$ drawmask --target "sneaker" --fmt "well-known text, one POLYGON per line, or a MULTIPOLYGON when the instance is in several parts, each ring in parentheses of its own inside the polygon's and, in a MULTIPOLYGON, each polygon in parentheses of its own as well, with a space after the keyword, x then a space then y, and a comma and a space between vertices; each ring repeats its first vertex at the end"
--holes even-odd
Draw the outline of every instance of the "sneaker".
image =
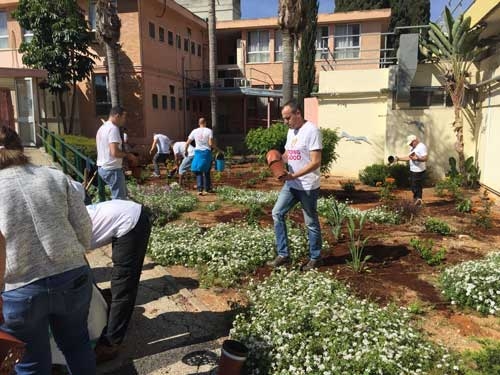
POLYGON ((414 205, 417 206, 421 206, 423 203, 422 199, 419 198, 415 200, 414 205))
POLYGON ((197 194, 200 196, 204 195, 204 192, 200 191, 199 190, 197 194))
POLYGON ((119 345, 107 345, 104 343, 99 341, 94 349, 96 357, 96 363, 98 364, 111 361, 119 356, 119 345))
POLYGON ((284 266, 291 263, 291 261, 290 257, 279 256, 279 255, 273 260, 268 262, 267 265, 268 265, 274 268, 278 268, 279 267, 284 266))
POLYGON ((316 269, 323 265, 323 260, 321 259, 310 259, 307 263, 301 266, 301 270, 304 271, 309 271, 313 269, 316 269))
POLYGON ((160 176, 160 174, 159 174, 154 173, 150 176, 154 178, 159 178, 160 176))

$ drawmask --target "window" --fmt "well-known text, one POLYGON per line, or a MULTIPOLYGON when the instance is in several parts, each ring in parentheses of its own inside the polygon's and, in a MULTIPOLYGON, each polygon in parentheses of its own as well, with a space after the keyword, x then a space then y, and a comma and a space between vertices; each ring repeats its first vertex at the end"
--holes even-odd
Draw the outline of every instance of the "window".
POLYGON ((168 32, 168 43, 169 45, 173 45, 173 32, 169 31, 168 32))
POLYGON ((149 36, 154 39, 155 37, 155 24, 151 22, 149 22, 149 36))
POLYGON ((318 27, 317 31, 316 44, 316 55, 315 59, 317 60, 324 59, 328 59, 328 26, 321 26, 323 27, 318 27))
POLYGON ((159 40, 160 42, 164 42, 165 40, 165 31, 163 27, 159 27, 159 40))
POLYGON ((175 94, 175 86, 173 85, 169 85, 169 91, 171 95, 175 94))
POLYGON ((93 78, 94 78, 95 103, 96 107, 96 115, 108 115, 111 108, 111 101, 109 91, 108 75, 104 74, 94 74, 93 78))
POLYGON ((334 55, 335 59, 339 60, 344 59, 355 59, 359 58, 360 50, 360 24, 340 24, 335 26, 334 43, 334 55))
POLYGON ((195 99, 193 102, 193 112, 197 112, 197 102, 195 99))
POLYGON ((179 103, 179 110, 183 110, 183 99, 181 98, 180 97, 178 101, 179 103))
POLYGON ((175 110, 176 106, 176 100, 175 96, 171 96, 170 99, 170 104, 171 110, 175 110))
POLYGON ((201 57, 201 46, 199 43, 197 46, 197 56, 201 57))
POLYGON ((167 95, 162 95, 162 109, 167 109, 167 105, 168 99, 167 95))
POLYGON ((184 39, 184 51, 189 52, 189 39, 185 38, 184 39))
POLYGON ((196 53, 196 44, 193 42, 191 42, 191 54, 195 55, 196 53))
POLYGON ((154 109, 157 109, 158 107, 158 95, 156 94, 152 94, 152 105, 154 109))
POLYGON ((249 63, 256 62, 269 62, 269 31, 265 30, 261 30, 259 31, 252 31, 248 33, 248 45, 247 60, 249 63))
POLYGON ((186 110, 189 111, 190 109, 190 100, 188 97, 186 100, 186 110))
POLYGON ((2 11, 0 11, 0 49, 4 49, 9 47, 8 39, 7 18, 7 13, 2 11))
POLYGON ((181 49, 181 37, 178 33, 176 36, 176 44, 178 49, 181 49))
POLYGON ((27 43, 31 42, 33 38, 33 32, 30 30, 24 30, 24 29, 22 30, 23 34, 23 41, 27 43))
POLYGON ((91 30, 94 31, 96 30, 96 6, 97 0, 90 0, 89 3, 88 22, 91 30))
POLYGON ((429 107, 433 106, 442 107, 448 107, 453 105, 450 97, 443 88, 439 87, 414 87, 410 89, 410 107, 429 107))
POLYGON ((275 33, 275 46, 274 57, 275 61, 282 61, 282 34, 281 30, 276 30, 275 33))

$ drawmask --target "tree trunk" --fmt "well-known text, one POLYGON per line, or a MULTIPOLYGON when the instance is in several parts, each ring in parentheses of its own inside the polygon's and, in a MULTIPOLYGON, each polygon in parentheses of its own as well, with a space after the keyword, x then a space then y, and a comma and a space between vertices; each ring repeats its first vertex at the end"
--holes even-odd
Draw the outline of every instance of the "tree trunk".
POLYGON ((116 44, 112 43, 106 43, 105 45, 107 61, 108 68, 109 90, 111 98, 112 107, 119 106, 120 102, 118 86, 118 57, 117 48, 116 44))
POLYGON ((293 37, 288 29, 284 28, 282 31, 283 60, 283 83, 282 87, 283 99, 283 104, 287 102, 293 98, 293 82, 294 60, 294 48, 293 37))
POLYGON ((212 128, 214 135, 218 132, 217 121, 217 107, 216 86, 215 88, 216 80, 216 40, 215 27, 216 21, 215 0, 209 0, 208 25, 209 49, 209 68, 210 90, 211 116, 211 120, 212 128))
POLYGON ((454 130, 456 137, 455 149, 457 153, 458 157, 458 165, 459 171, 462 176, 465 176, 466 173, 465 166, 464 141, 463 136, 463 120, 459 112, 455 111, 455 119, 453 125, 454 130))
POLYGON ((69 126, 68 130, 68 134, 73 134, 74 126, 74 115, 76 103, 76 90, 77 84, 76 80, 74 80, 72 86, 72 96, 70 112, 69 126))
POLYGON ((57 94, 59 105, 59 114, 63 127, 64 133, 67 134, 68 134, 66 127, 66 109, 63 96, 63 91, 58 91, 57 94))

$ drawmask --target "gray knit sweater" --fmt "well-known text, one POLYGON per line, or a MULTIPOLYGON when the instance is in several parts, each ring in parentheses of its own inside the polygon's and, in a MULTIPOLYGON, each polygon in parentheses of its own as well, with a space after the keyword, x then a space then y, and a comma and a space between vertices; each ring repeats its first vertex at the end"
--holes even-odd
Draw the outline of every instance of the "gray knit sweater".
POLYGON ((0 171, 0 231, 6 239, 6 256, 5 291, 15 289, 40 279, 85 265, 84 252, 90 245, 92 224, 84 204, 79 194, 70 184, 67 177, 59 170, 27 164, 23 166, 8 167, 0 171))

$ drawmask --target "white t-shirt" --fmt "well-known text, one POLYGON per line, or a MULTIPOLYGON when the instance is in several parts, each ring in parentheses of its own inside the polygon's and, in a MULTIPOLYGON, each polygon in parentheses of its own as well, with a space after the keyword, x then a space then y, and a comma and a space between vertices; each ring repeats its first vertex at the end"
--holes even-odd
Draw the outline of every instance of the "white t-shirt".
MULTIPOLYGON (((321 133, 318 127, 311 122, 307 121, 298 130, 288 129, 287 140, 285 147, 288 155, 288 163, 291 174, 300 170, 311 161, 310 156, 310 151, 322 150, 322 142, 321 133)), ((299 190, 313 190, 320 187, 320 167, 309 173, 298 178, 286 181, 289 187, 299 190)))
POLYGON ((157 141, 156 145, 157 147, 157 152, 166 154, 170 153, 170 145, 172 142, 166 135, 160 134, 155 134, 153 138, 153 139, 157 141))
POLYGON ((203 128, 199 127, 199 128, 194 129, 190 134, 188 138, 190 140, 195 140, 195 150, 210 150, 211 148, 209 144, 209 140, 213 138, 213 134, 212 129, 208 128, 203 128))
POLYGON ((136 226, 140 216, 142 207, 141 205, 129 200, 112 200, 87 206, 86 207, 92 222, 92 231, 91 250, 108 244, 112 242, 113 237, 119 238, 125 235, 136 226))
POLYGON ((97 165, 107 170, 118 169, 122 168, 123 158, 116 158, 111 155, 109 145, 112 143, 118 143, 120 150, 122 145, 122 140, 120 134, 119 128, 110 121, 106 121, 98 130, 96 135, 97 157, 97 165))
MULTIPOLYGON (((424 161, 414 161, 410 159, 409 163, 410 165, 410 171, 415 172, 422 172, 426 170, 426 162, 424 161)), ((419 158, 427 156, 427 148, 424 143, 419 142, 414 148, 411 148, 410 153, 411 154, 414 152, 419 158)))
MULTIPOLYGON (((173 146, 173 153, 176 154, 181 154, 182 157, 184 157, 184 154, 186 142, 182 141, 183 142, 175 142, 173 146)), ((190 145, 188 147, 188 156, 193 156, 194 154, 194 147, 190 145)))

